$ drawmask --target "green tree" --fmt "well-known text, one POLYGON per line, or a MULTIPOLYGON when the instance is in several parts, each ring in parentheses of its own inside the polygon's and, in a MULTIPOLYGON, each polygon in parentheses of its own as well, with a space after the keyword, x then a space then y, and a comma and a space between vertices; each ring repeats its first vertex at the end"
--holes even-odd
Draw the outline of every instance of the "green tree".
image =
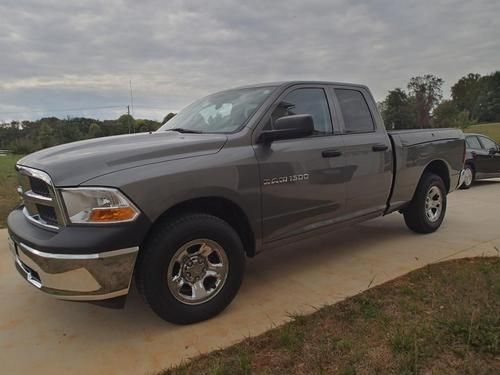
POLYGON ((482 88, 481 75, 476 73, 469 73, 469 74, 459 79, 451 88, 452 100, 459 111, 468 111, 471 117, 476 118, 478 115, 478 100, 481 94, 482 88))
POLYGON ((50 124, 44 123, 43 123, 40 128, 38 135, 38 143, 40 144, 41 148, 45 148, 54 146, 54 145, 58 144, 57 140, 55 136, 54 128, 49 125, 50 124))
POLYGON ((94 138, 102 136, 102 131, 100 126, 96 123, 92 123, 89 127, 88 134, 88 138, 94 138))
POLYGON ((132 133, 136 125, 135 120, 131 115, 125 114, 118 118, 117 123, 118 127, 117 128, 118 134, 132 133))
POLYGON ((431 126, 431 112, 436 106, 442 98, 442 86, 444 82, 441 78, 430 74, 427 74, 423 76, 412 77, 408 85, 409 93, 415 97, 417 127, 423 128, 427 128, 431 126))
POLYGON ((136 121, 136 132, 149 132, 156 131, 161 125, 159 122, 151 120, 143 119, 139 119, 137 120, 136 121))
POLYGON ((161 124, 163 125, 164 124, 167 122, 177 114, 171 112, 167 114, 164 118, 161 124))
POLYGON ((500 71, 497 71, 487 76, 481 77, 480 82, 481 88, 481 92, 478 98, 477 105, 477 117, 480 122, 496 122, 500 121, 500 71))
POLYGON ((414 128, 416 124, 416 117, 415 102, 413 98, 408 96, 406 92, 399 88, 392 90, 390 90, 386 98, 381 104, 381 113, 385 123, 388 128, 397 129, 414 128))
POLYGON ((469 111, 465 110, 459 110, 459 109, 454 100, 444 100, 433 110, 433 125, 436 127, 457 127, 463 129, 467 127, 471 124, 469 111))

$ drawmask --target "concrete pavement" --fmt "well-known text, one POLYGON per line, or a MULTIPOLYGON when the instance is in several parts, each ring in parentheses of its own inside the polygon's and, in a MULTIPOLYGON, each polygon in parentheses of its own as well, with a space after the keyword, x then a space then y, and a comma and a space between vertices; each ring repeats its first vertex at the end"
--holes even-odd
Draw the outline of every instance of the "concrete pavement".
POLYGON ((153 373, 203 352, 230 345, 246 337, 259 334, 286 321, 291 313, 308 313, 323 305, 333 303, 429 263, 451 258, 498 254, 495 246, 500 248, 500 179, 480 182, 467 191, 459 191, 450 195, 447 216, 440 231, 429 235, 418 235, 407 230, 401 215, 394 214, 359 225, 346 230, 262 254, 249 262, 243 286, 236 299, 224 313, 209 321, 189 326, 175 326, 158 319, 142 301, 135 290, 130 294, 125 310, 111 310, 87 304, 60 301, 44 295, 28 284, 17 275, 8 250, 5 229, 0 231, 0 373, 24 373, 35 372, 39 374, 68 373, 84 374, 95 373, 153 373))

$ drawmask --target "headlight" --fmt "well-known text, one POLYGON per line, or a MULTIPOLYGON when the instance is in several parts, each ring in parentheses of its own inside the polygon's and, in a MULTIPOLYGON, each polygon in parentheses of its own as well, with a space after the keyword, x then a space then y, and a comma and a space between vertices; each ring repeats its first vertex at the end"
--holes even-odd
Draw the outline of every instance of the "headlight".
POLYGON ((73 223, 115 223, 132 221, 139 215, 139 211, 120 191, 110 188, 97 188, 72 188, 60 189, 66 208, 69 220, 73 223))

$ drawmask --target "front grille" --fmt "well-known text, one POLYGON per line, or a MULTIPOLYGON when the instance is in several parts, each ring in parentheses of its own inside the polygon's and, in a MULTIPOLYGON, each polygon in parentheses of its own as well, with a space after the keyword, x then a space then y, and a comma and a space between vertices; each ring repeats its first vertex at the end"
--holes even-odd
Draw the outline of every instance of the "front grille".
POLYGON ((36 204, 40 218, 48 224, 50 225, 57 226, 58 223, 55 208, 53 207, 42 205, 36 204))
POLYGON ((20 191, 22 195, 24 206, 23 212, 27 219, 34 224, 52 230, 58 230, 64 223, 64 219, 63 212, 58 202, 56 190, 53 186, 49 175, 44 172, 23 166, 17 166, 19 174, 20 187, 20 191))
POLYGON ((29 177, 29 181, 31 186, 31 190, 35 193, 41 195, 45 197, 50 197, 50 192, 47 183, 37 178, 33 177, 29 177))

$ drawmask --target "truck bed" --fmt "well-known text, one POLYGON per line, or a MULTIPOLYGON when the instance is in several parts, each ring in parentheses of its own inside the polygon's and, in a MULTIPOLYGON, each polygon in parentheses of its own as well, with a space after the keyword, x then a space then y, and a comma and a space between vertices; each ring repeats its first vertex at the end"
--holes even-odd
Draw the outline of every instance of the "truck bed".
POLYGON ((412 198, 418 184, 420 177, 426 168, 446 168, 449 172, 450 180, 445 182, 449 192, 455 190, 458 184, 460 172, 463 166, 464 142, 464 136, 461 130, 448 128, 440 129, 417 129, 388 131, 393 149, 394 160, 393 173, 394 177, 392 189, 388 202, 387 213, 403 208, 412 198))

